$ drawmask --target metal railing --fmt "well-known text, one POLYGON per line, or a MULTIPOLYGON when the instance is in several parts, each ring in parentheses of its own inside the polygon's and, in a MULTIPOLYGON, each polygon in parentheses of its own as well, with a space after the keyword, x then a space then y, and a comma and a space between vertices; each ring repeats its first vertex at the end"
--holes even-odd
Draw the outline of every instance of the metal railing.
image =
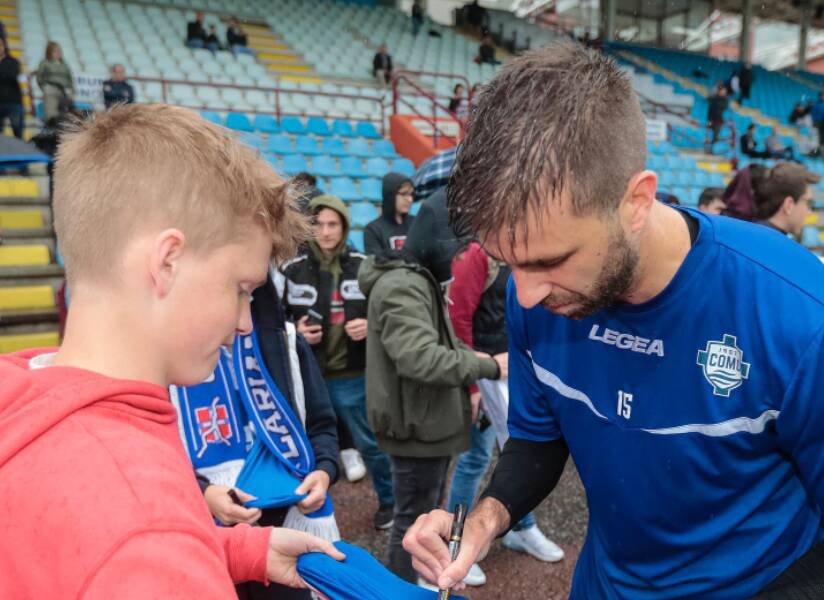
POLYGON ((438 73, 423 71, 401 70, 394 73, 391 84, 392 88, 392 104, 393 114, 399 114, 399 106, 403 106, 432 126, 432 141, 434 149, 438 147, 438 143, 441 138, 451 140, 456 146, 463 136, 465 125, 464 121, 451 111, 448 106, 441 102, 436 94, 425 89, 414 77, 425 76, 447 78, 453 81, 462 80, 468 92, 467 102, 471 102, 471 91, 468 78, 460 75, 438 73), (415 97, 424 97, 429 101, 431 108, 431 116, 423 114, 412 102, 402 97, 402 93, 415 97), (438 123, 445 118, 453 120, 458 124, 460 132, 458 136, 449 135, 442 130, 438 123), (413 89, 414 94, 400 88, 402 83, 413 89), (438 117, 438 108, 447 113, 448 117, 438 117))

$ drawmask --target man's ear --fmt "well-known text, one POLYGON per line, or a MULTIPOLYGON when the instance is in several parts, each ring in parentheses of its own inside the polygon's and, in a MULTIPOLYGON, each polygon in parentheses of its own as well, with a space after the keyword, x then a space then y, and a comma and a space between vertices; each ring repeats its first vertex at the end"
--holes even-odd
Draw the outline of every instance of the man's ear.
POLYGON ((179 229, 167 229, 158 234, 151 246, 150 267, 150 274, 155 291, 160 298, 166 297, 170 292, 179 273, 180 262, 184 252, 186 240, 185 236, 179 229))
POLYGON ((787 196, 782 203, 780 211, 784 214, 791 214, 796 204, 797 204, 795 200, 792 196, 787 196))
POLYGON ((644 229, 649 214, 656 199, 657 177, 654 172, 645 170, 632 177, 628 185, 626 192, 619 209, 621 218, 629 232, 637 233, 644 229))

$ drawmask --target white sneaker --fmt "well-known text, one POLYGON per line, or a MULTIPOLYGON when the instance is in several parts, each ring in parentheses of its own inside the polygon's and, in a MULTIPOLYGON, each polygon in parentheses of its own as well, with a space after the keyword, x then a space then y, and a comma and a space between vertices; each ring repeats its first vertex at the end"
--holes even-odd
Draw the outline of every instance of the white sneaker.
POLYGON ((436 585, 431 584, 427 581, 421 577, 418 577, 417 586, 432 591, 438 592, 439 590, 436 585))
POLYGON ((468 573, 463 580, 464 583, 469 586, 482 586, 486 583, 487 579, 486 575, 477 563, 473 563, 468 573))
POLYGON ((355 448, 341 450, 340 455, 346 477, 349 482, 355 482, 365 477, 366 473, 366 468, 361 456, 355 448))
POLYGON ((527 553, 541 561, 548 562, 556 562, 564 559, 564 552, 560 547, 550 540, 539 529, 536 525, 527 529, 519 531, 512 530, 505 535, 502 541, 505 547, 515 551, 527 553))

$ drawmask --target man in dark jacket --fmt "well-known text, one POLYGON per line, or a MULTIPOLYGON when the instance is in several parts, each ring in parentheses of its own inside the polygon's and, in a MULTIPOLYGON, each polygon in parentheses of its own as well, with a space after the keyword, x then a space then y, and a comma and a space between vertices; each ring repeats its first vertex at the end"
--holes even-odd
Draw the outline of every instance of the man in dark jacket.
POLYGON ((314 217, 314 238, 299 256, 283 265, 284 285, 284 303, 288 316, 296 322, 297 329, 312 347, 325 378, 332 403, 338 416, 347 427, 370 472, 379 502, 379 508, 373 519, 376 529, 387 529, 392 525, 394 500, 389 457, 380 451, 366 417, 364 368, 367 327, 367 312, 366 299, 358 286, 357 273, 365 256, 351 250, 347 245, 350 217, 346 205, 335 196, 321 195, 309 202, 309 211, 314 217))
POLYGON ((20 74, 20 62, 6 51, 5 40, 0 39, 0 129, 7 117, 15 137, 22 140, 23 128, 23 114, 22 95, 18 78, 20 74))
POLYGON ((369 419, 381 448, 391 456, 396 504, 394 524, 390 533, 388 567, 397 575, 409 582, 417 582, 417 576, 408 553, 402 547, 403 536, 418 516, 438 506, 442 499, 450 457, 469 449, 470 427, 478 406, 472 406, 467 386, 482 378, 497 379, 506 376, 507 354, 492 356, 475 352, 457 338, 448 317, 443 287, 451 277, 451 260, 458 242, 448 228, 445 205, 436 213, 431 203, 444 195, 442 191, 428 199, 410 231, 404 250, 368 258, 362 266, 358 277, 362 290, 368 294, 367 399, 369 419))
POLYGON ((708 100, 708 109, 707 120, 712 132, 711 145, 718 141, 720 130, 723 125, 725 113, 729 105, 729 101, 727 89, 722 83, 716 85, 715 93, 708 100))
POLYGON ((135 102, 135 95, 133 87, 126 81, 125 74, 125 70, 123 64, 114 64, 111 69, 111 78, 103 83, 103 88, 104 104, 107 109, 118 103, 125 103, 127 104, 135 102))
POLYGON ((391 56, 388 52, 387 46, 385 43, 380 45, 377 52, 373 58, 372 75, 381 83, 390 83, 392 75, 393 65, 391 56))
POLYGON ((757 151, 757 144, 755 138, 755 124, 750 124, 747 128, 746 132, 740 137, 740 149, 743 154, 751 158, 766 158, 770 156, 766 151, 757 151))
POLYGON ((409 213, 414 197, 414 187, 411 179, 398 173, 389 173, 383 179, 383 186, 382 193, 383 197, 382 214, 366 226, 364 236, 365 253, 369 255, 376 255, 389 250, 399 250, 403 248, 409 229, 414 219, 409 213))
POLYGON ((207 35, 206 31, 203 25, 203 21, 204 17, 203 12, 199 11, 196 14, 195 21, 187 23, 187 28, 186 45, 190 48, 204 48, 206 43, 207 35))
POLYGON ((744 100, 748 100, 750 97, 750 93, 753 81, 753 71, 751 63, 745 62, 741 67, 737 74, 739 79, 739 85, 740 93, 739 102, 743 103, 744 100))

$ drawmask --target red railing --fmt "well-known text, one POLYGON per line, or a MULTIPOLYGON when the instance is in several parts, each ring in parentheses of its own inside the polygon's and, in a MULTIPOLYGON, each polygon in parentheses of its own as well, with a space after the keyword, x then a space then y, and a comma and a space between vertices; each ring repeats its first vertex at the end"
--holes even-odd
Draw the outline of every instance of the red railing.
POLYGON ((437 148, 440 137, 451 140, 457 145, 463 135, 465 123, 452 112, 447 105, 438 100, 438 95, 423 88, 414 77, 419 76, 432 76, 454 80, 458 79, 463 81, 469 95, 467 101, 471 103, 471 91, 468 80, 465 76, 421 71, 401 70, 394 73, 391 84, 392 88, 392 100, 393 114, 399 114, 399 105, 403 105, 432 126, 433 134, 433 147, 437 148), (431 116, 422 114, 413 103, 402 97, 398 85, 402 83, 410 87, 414 93, 404 90, 403 93, 414 97, 424 97, 429 100, 431 107, 431 116), (438 125, 439 118, 437 112, 439 108, 446 112, 459 126, 461 134, 457 136, 447 135, 438 125))

